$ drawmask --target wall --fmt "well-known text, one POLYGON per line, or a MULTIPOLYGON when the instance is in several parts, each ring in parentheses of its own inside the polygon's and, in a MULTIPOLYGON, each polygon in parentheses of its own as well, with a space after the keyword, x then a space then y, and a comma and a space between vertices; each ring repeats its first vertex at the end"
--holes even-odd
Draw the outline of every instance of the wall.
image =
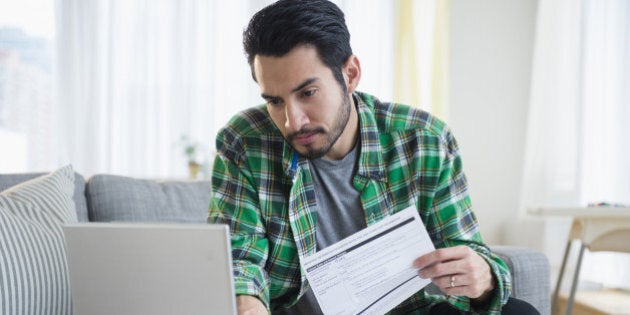
POLYGON ((504 243, 503 231, 505 225, 516 220, 522 176, 526 120, 529 97, 530 79, 535 28, 537 0, 451 0, 450 115, 447 119, 458 140, 470 186, 472 199, 485 241, 491 244, 504 243))

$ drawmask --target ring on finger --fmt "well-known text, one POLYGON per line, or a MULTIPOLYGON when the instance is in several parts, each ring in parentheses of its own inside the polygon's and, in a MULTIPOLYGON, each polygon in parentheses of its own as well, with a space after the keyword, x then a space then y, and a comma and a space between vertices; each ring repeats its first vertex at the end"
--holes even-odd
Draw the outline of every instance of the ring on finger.
POLYGON ((454 288, 455 286, 455 279, 454 275, 451 275, 450 278, 450 288, 454 288))

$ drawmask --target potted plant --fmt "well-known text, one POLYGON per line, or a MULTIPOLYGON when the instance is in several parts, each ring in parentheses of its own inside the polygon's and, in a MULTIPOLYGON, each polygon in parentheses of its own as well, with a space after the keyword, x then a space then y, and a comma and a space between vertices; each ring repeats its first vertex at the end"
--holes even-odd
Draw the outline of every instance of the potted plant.
POLYGON ((201 153, 201 145, 196 141, 192 139, 187 135, 183 135, 180 139, 179 144, 183 149, 183 153, 188 161, 189 177, 192 179, 196 179, 199 173, 201 166, 198 160, 201 153))

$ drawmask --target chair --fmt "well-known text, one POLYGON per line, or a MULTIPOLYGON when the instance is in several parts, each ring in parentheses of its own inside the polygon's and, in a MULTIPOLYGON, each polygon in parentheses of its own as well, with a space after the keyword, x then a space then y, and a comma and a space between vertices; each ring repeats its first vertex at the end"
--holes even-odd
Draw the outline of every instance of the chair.
POLYGON ((573 307, 581 265, 585 249, 589 249, 590 252, 602 251, 623 252, 630 253, 630 218, 626 216, 621 217, 595 215, 591 216, 583 216, 575 217, 573 220, 561 267, 552 302, 553 315, 558 313, 558 301, 559 293, 565 269, 572 244, 578 240, 581 244, 569 296, 567 303, 566 314, 572 314, 573 307))

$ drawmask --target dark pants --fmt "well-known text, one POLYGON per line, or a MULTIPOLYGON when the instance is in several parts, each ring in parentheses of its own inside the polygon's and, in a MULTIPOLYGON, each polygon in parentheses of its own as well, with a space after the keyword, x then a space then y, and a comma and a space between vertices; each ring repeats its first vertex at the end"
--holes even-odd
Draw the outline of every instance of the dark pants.
MULTIPOLYGON (((507 302, 503 307, 501 314, 506 315, 514 314, 521 315, 540 315, 540 313, 530 304, 524 301, 517 299, 513 298, 509 298, 507 302)), ((460 315, 464 314, 463 312, 458 310, 448 303, 444 302, 433 306, 428 314, 443 315, 460 315)))

